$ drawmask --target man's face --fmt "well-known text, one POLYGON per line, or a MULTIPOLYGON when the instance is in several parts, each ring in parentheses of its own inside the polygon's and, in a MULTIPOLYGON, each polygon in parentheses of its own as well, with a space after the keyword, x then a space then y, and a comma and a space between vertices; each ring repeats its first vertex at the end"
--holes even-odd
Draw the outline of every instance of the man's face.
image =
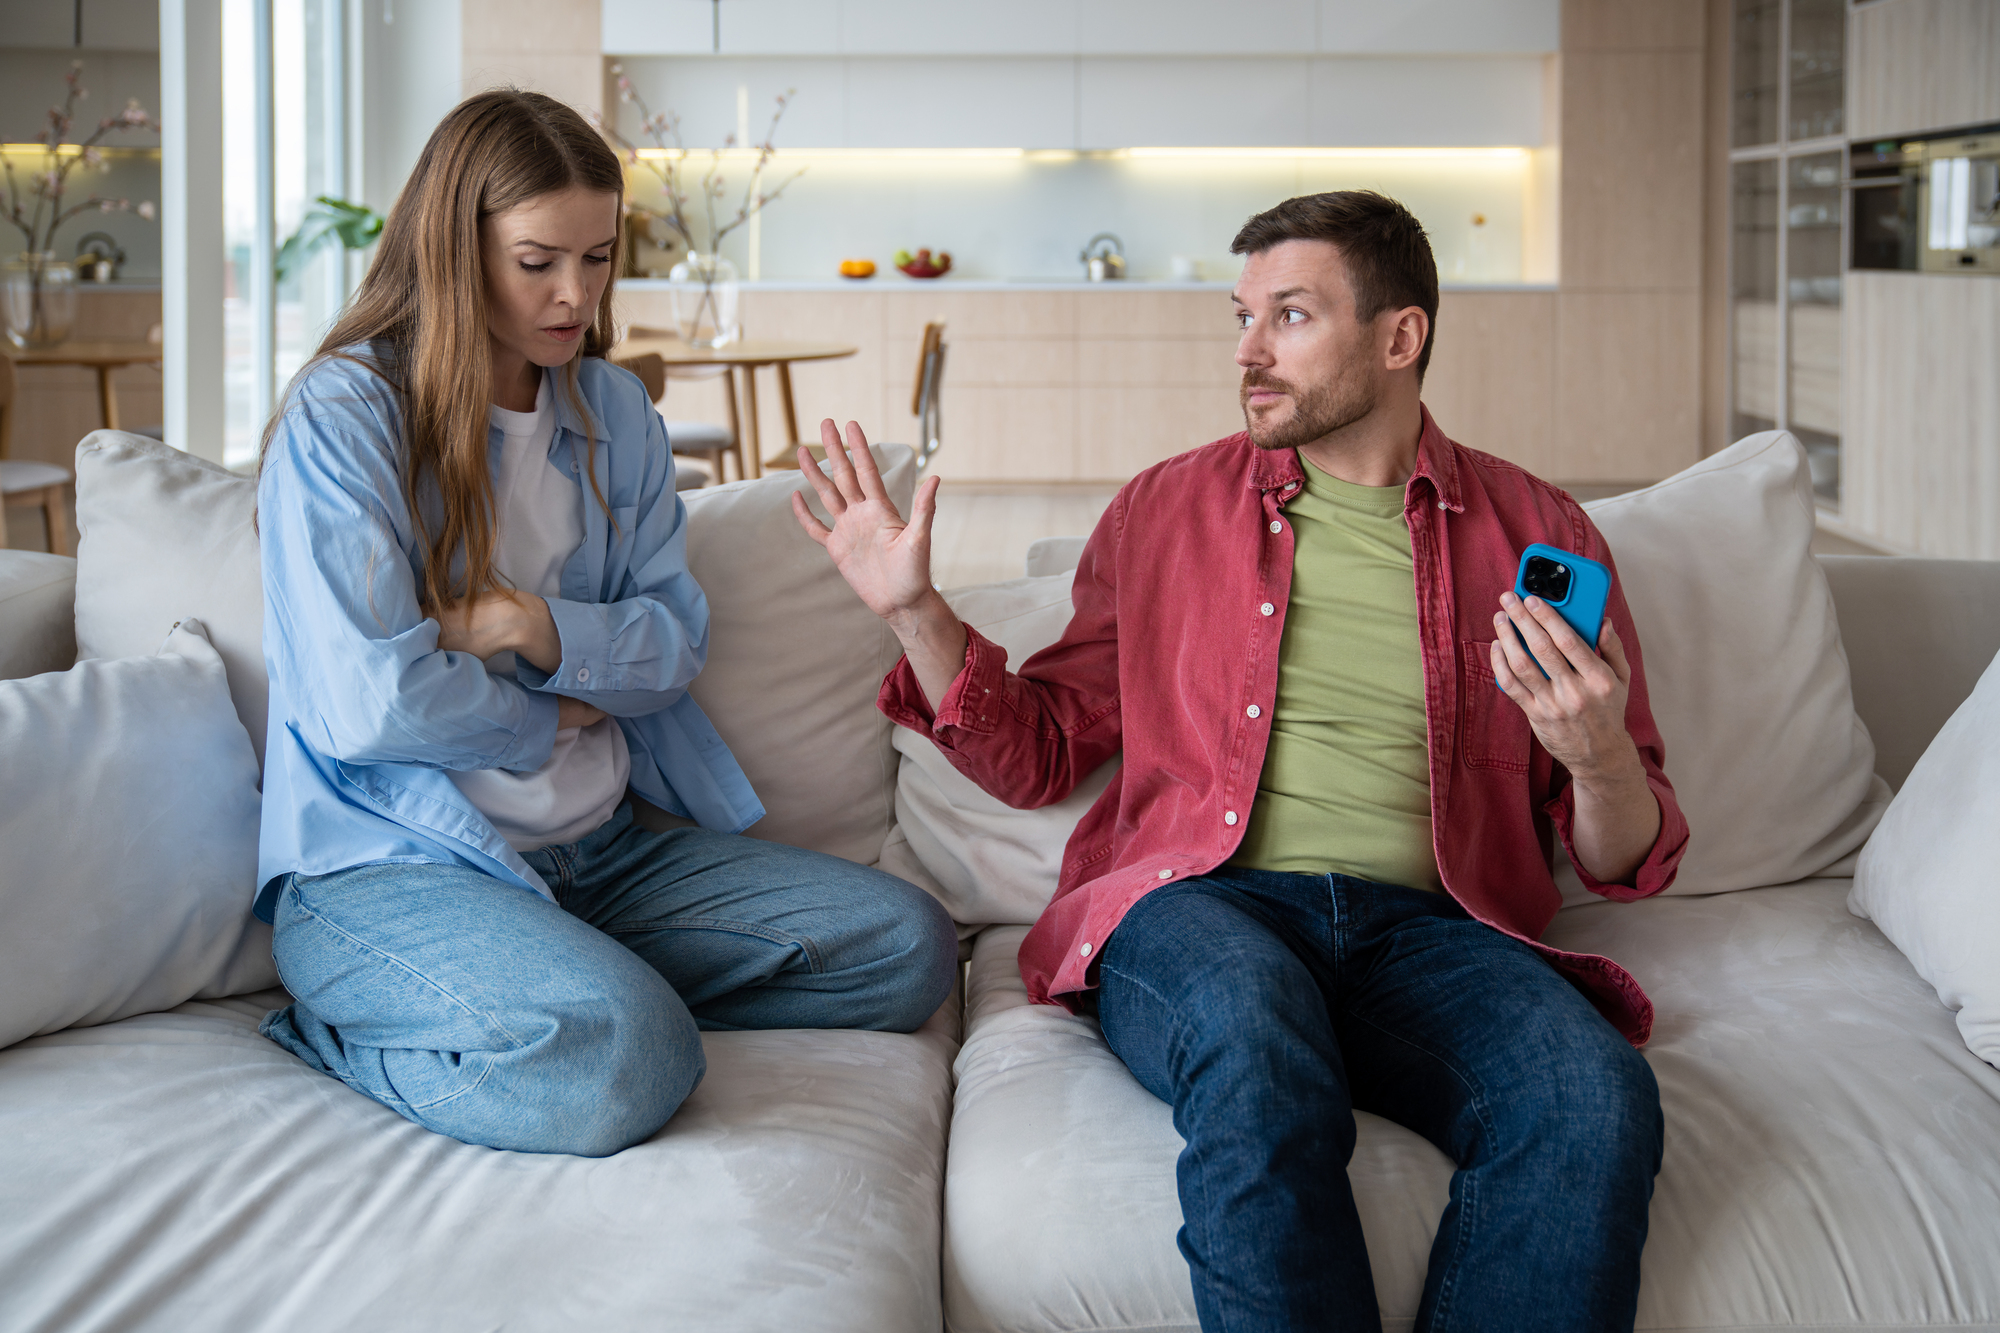
POLYGON ((1242 370, 1240 398, 1249 435, 1259 448, 1276 450, 1305 446, 1371 414, 1381 395, 1391 311, 1365 324, 1357 320, 1355 300, 1344 260, 1332 242, 1293 239, 1247 257, 1232 298, 1242 332, 1235 360, 1242 370))

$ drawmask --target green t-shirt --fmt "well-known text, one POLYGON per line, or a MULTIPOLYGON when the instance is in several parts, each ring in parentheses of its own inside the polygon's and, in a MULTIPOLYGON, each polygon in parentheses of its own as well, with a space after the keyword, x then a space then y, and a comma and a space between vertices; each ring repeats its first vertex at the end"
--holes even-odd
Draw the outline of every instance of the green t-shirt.
POLYGON ((1244 839, 1230 865, 1310 874, 1341 873, 1372 881, 1442 891, 1432 840, 1424 691, 1410 539, 1403 511, 1405 487, 1366 487, 1340 481, 1305 462, 1306 485, 1285 509, 1294 529, 1294 563, 1270 742, 1244 839))

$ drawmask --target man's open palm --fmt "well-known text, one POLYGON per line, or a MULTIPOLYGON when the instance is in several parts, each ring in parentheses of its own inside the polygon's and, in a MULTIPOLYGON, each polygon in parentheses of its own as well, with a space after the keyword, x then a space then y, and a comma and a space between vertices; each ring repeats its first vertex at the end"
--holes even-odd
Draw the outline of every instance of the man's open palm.
POLYGON ((800 492, 792 494, 792 510, 809 537, 826 549, 839 571, 871 610, 887 619, 915 608, 932 593, 929 547, 938 477, 930 477, 918 488, 907 523, 889 498, 861 428, 850 420, 845 450, 831 418, 820 423, 830 476, 823 473, 806 446, 799 447, 799 465, 833 520, 831 529, 814 517, 800 492))

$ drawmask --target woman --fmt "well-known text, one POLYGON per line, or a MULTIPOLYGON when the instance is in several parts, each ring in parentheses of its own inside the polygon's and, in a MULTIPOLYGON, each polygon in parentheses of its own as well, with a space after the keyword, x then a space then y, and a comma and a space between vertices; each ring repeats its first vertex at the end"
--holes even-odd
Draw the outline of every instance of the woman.
POLYGON ((543 95, 499 90, 462 102, 434 132, 387 222, 374 265, 266 434, 259 498, 271 699, 257 913, 275 925, 274 954, 295 1004, 266 1018, 262 1031, 310 1064, 422 1125, 466 1142, 525 1151, 609 1155, 658 1131, 705 1071, 698 1031, 786 1027, 916 1028, 945 998, 956 961, 954 930, 935 900, 897 879, 834 858, 735 836, 764 813, 739 767, 685 689, 705 662, 709 612, 685 561, 685 519, 661 422, 638 379, 606 363, 623 183, 618 159, 576 113, 543 95), (634 824, 628 786, 685 826, 654 834, 634 824))

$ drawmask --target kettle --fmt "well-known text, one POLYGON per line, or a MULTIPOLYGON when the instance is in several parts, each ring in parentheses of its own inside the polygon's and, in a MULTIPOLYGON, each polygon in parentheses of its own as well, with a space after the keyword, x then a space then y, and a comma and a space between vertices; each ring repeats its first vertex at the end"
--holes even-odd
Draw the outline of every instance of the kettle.
POLYGON ((103 283, 116 279, 118 266, 126 261, 127 256, 110 235, 102 232, 94 232, 82 237, 78 244, 75 265, 78 275, 82 280, 103 283))
POLYGON ((1099 233, 1091 238, 1078 257, 1085 264, 1087 279, 1092 282, 1124 279, 1126 266, 1121 240, 1113 233, 1099 233))

